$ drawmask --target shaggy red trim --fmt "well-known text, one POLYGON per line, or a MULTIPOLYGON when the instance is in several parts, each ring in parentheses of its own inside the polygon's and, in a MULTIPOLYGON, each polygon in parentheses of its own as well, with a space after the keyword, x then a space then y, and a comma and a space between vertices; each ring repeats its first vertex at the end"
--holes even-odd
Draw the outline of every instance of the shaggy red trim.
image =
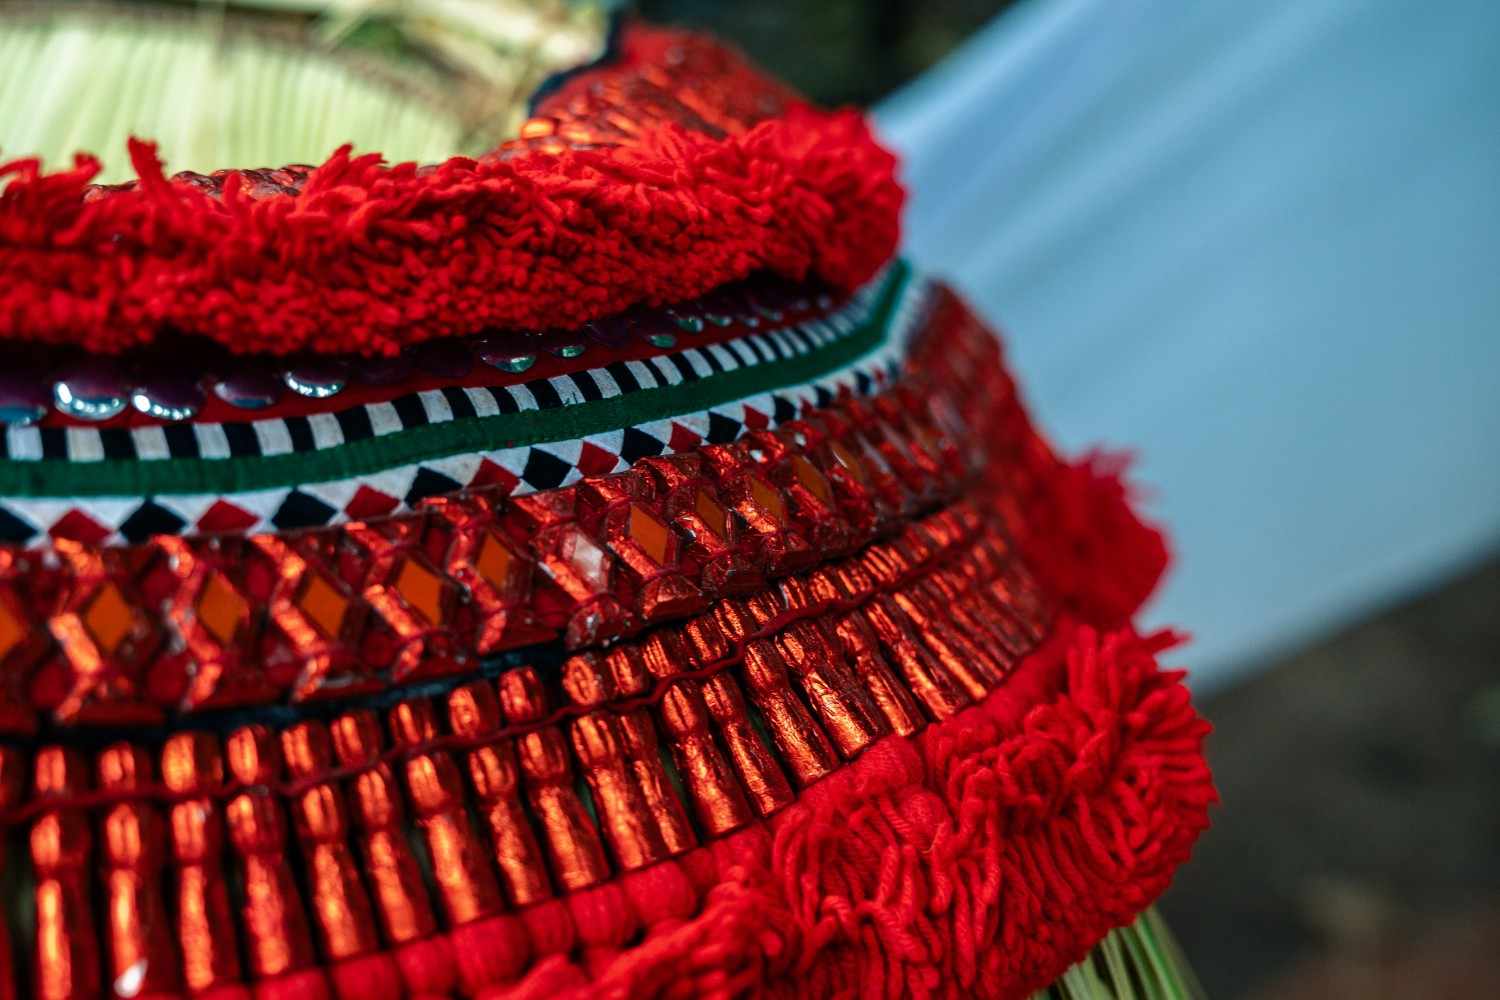
POLYGON ((1206 822, 1206 808, 1216 798, 1200 748, 1208 726, 1193 712, 1179 672, 1160 672, 1154 657, 1175 640, 1066 627, 993 696, 953 720, 930 727, 914 739, 888 738, 843 770, 809 789, 795 806, 772 821, 768 856, 723 867, 702 914, 690 922, 661 927, 576 996, 726 996, 747 985, 781 996, 964 996, 1021 998, 1050 983, 1112 928, 1124 924, 1161 893, 1206 822))
POLYGON ((682 856, 560 900, 450 932, 451 948, 429 948, 421 970, 400 963, 409 991, 458 978, 467 994, 488 1000, 743 996, 1023 998, 1053 981, 1113 928, 1125 924, 1161 893, 1207 823, 1207 808, 1217 799, 1200 746, 1209 727, 1192 710, 1180 671, 1161 671, 1155 657, 1177 641, 1170 633, 1144 637, 1061 622, 1053 636, 985 701, 910 738, 891 736, 804 792, 795 804, 769 819, 682 856))
POLYGON ((634 28, 616 61, 578 75, 542 106, 553 115, 537 125, 578 145, 522 139, 481 160, 456 158, 427 169, 339 149, 289 194, 230 172, 217 193, 199 177, 167 178, 151 144, 133 140, 129 151, 140 182, 120 189, 90 188, 99 163, 81 155, 73 169, 47 174, 33 158, 0 167, 0 267, 0 339, 76 344, 98 352, 121 352, 172 328, 210 337, 234 351, 391 353, 412 342, 488 329, 572 326, 635 306, 681 301, 764 268, 796 280, 812 275, 846 289, 868 278, 895 250, 901 197, 891 156, 877 145, 862 118, 851 112, 825 112, 788 99, 768 81, 757 85, 780 114, 761 121, 743 109, 753 75, 743 62, 706 42, 670 32, 634 28), (597 83, 681 88, 683 100, 662 110, 674 90, 648 106, 636 132, 590 143, 590 131, 609 132, 608 109, 591 106, 560 128, 573 96, 597 83), (666 69, 672 49, 704 61, 694 73, 666 69))
POLYGON ((1142 520, 1131 507, 1131 490, 1124 478, 1129 456, 1091 451, 1072 464, 1058 457, 1037 437, 1028 456, 1038 487, 1012 529, 1026 561, 1048 589, 1083 620, 1107 629, 1124 625, 1152 594, 1170 563, 1166 537, 1157 527, 1142 520))

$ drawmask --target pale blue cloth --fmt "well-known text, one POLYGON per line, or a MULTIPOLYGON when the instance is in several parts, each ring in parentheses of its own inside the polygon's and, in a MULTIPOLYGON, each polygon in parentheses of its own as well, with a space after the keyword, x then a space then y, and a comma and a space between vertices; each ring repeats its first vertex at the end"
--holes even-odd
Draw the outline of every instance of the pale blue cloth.
POLYGON ((1138 450, 1137 478, 1156 494, 1147 509, 1171 527, 1179 559, 1148 621, 1185 625, 1197 641, 1184 655, 1204 687, 1483 557, 1500 543, 1500 2, 1485 0, 1031 0, 1001 18, 950 61, 878 110, 880 130, 903 153, 912 199, 906 226, 916 260, 954 279, 1006 333, 1012 360, 1041 423, 1070 450, 1101 441, 1138 450))

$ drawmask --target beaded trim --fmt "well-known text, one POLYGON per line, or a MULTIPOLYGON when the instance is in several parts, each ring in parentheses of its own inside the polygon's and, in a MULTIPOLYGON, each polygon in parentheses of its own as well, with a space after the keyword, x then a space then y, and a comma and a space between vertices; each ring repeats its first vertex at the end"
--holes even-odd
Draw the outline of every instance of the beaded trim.
POLYGON ((898 370, 909 338, 920 326, 931 288, 899 266, 856 294, 837 321, 749 335, 714 351, 696 349, 505 386, 429 390, 404 398, 339 413, 232 424, 195 424, 174 429, 10 428, 10 460, 0 462, 0 539, 41 544, 51 537, 100 544, 166 534, 291 530, 386 514, 465 487, 490 486, 518 494, 565 485, 587 475, 608 473, 646 456, 689 451, 704 441, 723 443, 845 394, 864 395, 888 383, 898 370), (149 443, 159 459, 146 461, 107 455, 104 444, 115 439, 149 443), (74 460, 47 460, 48 443, 74 460))
MULTIPOLYGON (((277 537, 157 540, 148 546, 0 549, 0 675, 7 683, 0 728, 21 739, 0 744, 0 825, 26 835, 0 862, 27 916, 0 918, 0 981, 57 1000, 101 994, 292 998, 499 996, 511 989, 689 962, 695 991, 737 975, 802 983, 825 946, 868 946, 858 923, 833 928, 825 911, 912 875, 942 934, 965 935, 971 897, 988 913, 974 943, 1008 959, 985 974, 988 992, 1013 996, 1049 980, 1158 893, 1198 832, 1212 794, 1198 745, 1205 727, 1152 656, 1171 639, 1097 635, 1065 610, 1071 598, 1040 571, 1031 512, 1056 488, 991 337, 944 294, 911 347, 911 371, 874 399, 847 398, 781 427, 527 497, 428 500, 414 514, 277 537), (63 600, 43 630, 6 620, 38 599, 63 600), (900 832, 903 847, 868 838, 871 823, 900 832)), ((913 954, 910 976, 941 959, 913 954)))
POLYGON ((138 991, 207 990, 250 978, 271 979, 432 938, 442 926, 462 929, 513 907, 527 908, 673 857, 787 807, 798 793, 888 733, 908 735, 986 695, 1043 636, 1048 612, 993 520, 961 504, 909 524, 896 539, 747 599, 723 599, 710 613, 608 651, 570 656, 554 678, 525 665, 454 687, 443 696, 406 698, 383 711, 357 709, 274 728, 254 723, 217 735, 197 729, 171 735, 154 751, 136 739, 91 753, 58 745, 0 749, 0 820, 32 825, 32 848, 24 866, 37 898, 35 940, 55 943, 41 975, 68 975, 71 989, 42 996, 86 996, 136 975, 138 991), (96 828, 108 925, 95 924, 90 856, 96 828), (403 797, 431 872, 426 876, 408 837, 403 797), (239 875, 234 896, 223 873, 239 875))
POLYGON ((983 331, 966 324, 932 324, 918 348, 954 361, 936 385, 914 373, 870 401, 850 397, 779 428, 528 497, 469 496, 427 502, 411 515, 294 535, 181 540, 115 550, 60 541, 52 553, 0 550, 1 730, 45 733, 40 749, 0 748, 0 822, 31 825, 33 847, 23 873, 38 895, 36 942, 51 942, 41 976, 67 975, 74 997, 134 975, 136 991, 207 990, 250 979, 272 981, 431 940, 446 925, 459 935, 510 907, 527 908, 644 868, 773 814, 885 734, 909 735, 987 695, 1044 636, 1053 612, 1007 541, 997 506, 956 499, 988 452, 1016 446, 977 437, 952 414, 996 412, 1016 402, 983 331), (81 726, 130 725, 131 740, 87 754, 77 743, 81 726), (90 856, 98 827, 107 911, 133 918, 95 924, 90 856), (400 800, 406 799, 432 877, 418 864, 400 800), (39 599, 58 601, 43 627, 23 623, 39 599), (565 652, 633 633, 604 652, 565 652), (152 738, 139 725, 166 721, 170 729, 152 738), (235 704, 251 715, 203 714, 235 704), (167 845, 142 855, 128 844, 167 845))
POLYGON ((158 722, 208 709, 341 698, 470 672, 484 656, 558 638, 570 649, 611 639, 699 610, 718 595, 754 591, 764 581, 858 549, 922 508, 956 494, 982 459, 981 443, 954 417, 986 380, 978 373, 929 387, 915 374, 868 402, 850 396, 772 430, 752 430, 732 444, 709 444, 682 456, 643 458, 625 473, 585 479, 579 485, 507 499, 502 488, 422 501, 413 513, 303 533, 186 539, 161 536, 144 545, 122 549, 58 539, 49 550, 0 549, 0 731, 29 732, 44 720, 56 725, 158 722))
POLYGON ((664 309, 639 308, 574 329, 457 338, 414 344, 392 357, 329 356, 314 358, 238 357, 194 337, 171 349, 147 348, 111 359, 80 358, 75 350, 30 347, 15 357, 0 353, 0 422, 10 430, 0 438, 3 456, 26 460, 164 459, 273 454, 337 444, 347 425, 368 422, 382 432, 462 417, 463 403, 452 413, 433 397, 467 398, 482 412, 504 412, 506 394, 524 409, 525 391, 554 378, 578 380, 577 389, 590 399, 698 380, 722 372, 798 358, 849 336, 870 320, 892 278, 905 269, 896 262, 849 295, 765 275, 664 309), (244 432, 225 455, 203 450, 203 434, 167 431, 180 424, 243 425, 244 432), (267 449, 265 442, 285 439, 288 417, 336 417, 340 427, 299 444, 295 432, 287 444, 267 449), (70 436, 21 432, 28 427, 98 429, 70 436))

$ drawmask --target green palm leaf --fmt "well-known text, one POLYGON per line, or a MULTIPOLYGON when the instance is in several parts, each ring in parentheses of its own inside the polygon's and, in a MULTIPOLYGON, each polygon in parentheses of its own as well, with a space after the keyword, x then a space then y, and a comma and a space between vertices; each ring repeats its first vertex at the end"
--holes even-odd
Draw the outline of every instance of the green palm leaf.
POLYGON ((1149 909, 1132 924, 1113 931, 1081 962, 1070 969, 1051 987, 1037 994, 1032 1000, 1201 1000, 1203 992, 1162 920, 1154 909, 1149 909))

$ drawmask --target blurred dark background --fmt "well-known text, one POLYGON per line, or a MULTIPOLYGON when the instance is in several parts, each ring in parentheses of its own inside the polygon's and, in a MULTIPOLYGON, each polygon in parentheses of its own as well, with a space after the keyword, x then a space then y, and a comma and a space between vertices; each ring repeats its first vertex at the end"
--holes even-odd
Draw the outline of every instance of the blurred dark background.
MULTIPOLYGON (((1440 998, 1494 995, 1500 979, 1500 617, 1500 562, 1492 562, 1294 651, 1239 670, 1240 680, 1199 700, 1216 728, 1208 749, 1224 801, 1197 852, 1161 905, 1213 998, 1440 998)), ((646 0, 638 5, 653 20, 707 27, 738 44, 764 66, 823 103, 872 104, 936 63, 1010 4, 984 0, 825 0, 819 3, 646 0)))
POLYGON ((797 3, 784 0, 729 2, 723 0, 644 0, 635 5, 649 21, 704 27, 740 46, 761 65, 806 94, 826 104, 870 104, 935 63, 1011 3, 1006 0, 830 0, 797 3))

